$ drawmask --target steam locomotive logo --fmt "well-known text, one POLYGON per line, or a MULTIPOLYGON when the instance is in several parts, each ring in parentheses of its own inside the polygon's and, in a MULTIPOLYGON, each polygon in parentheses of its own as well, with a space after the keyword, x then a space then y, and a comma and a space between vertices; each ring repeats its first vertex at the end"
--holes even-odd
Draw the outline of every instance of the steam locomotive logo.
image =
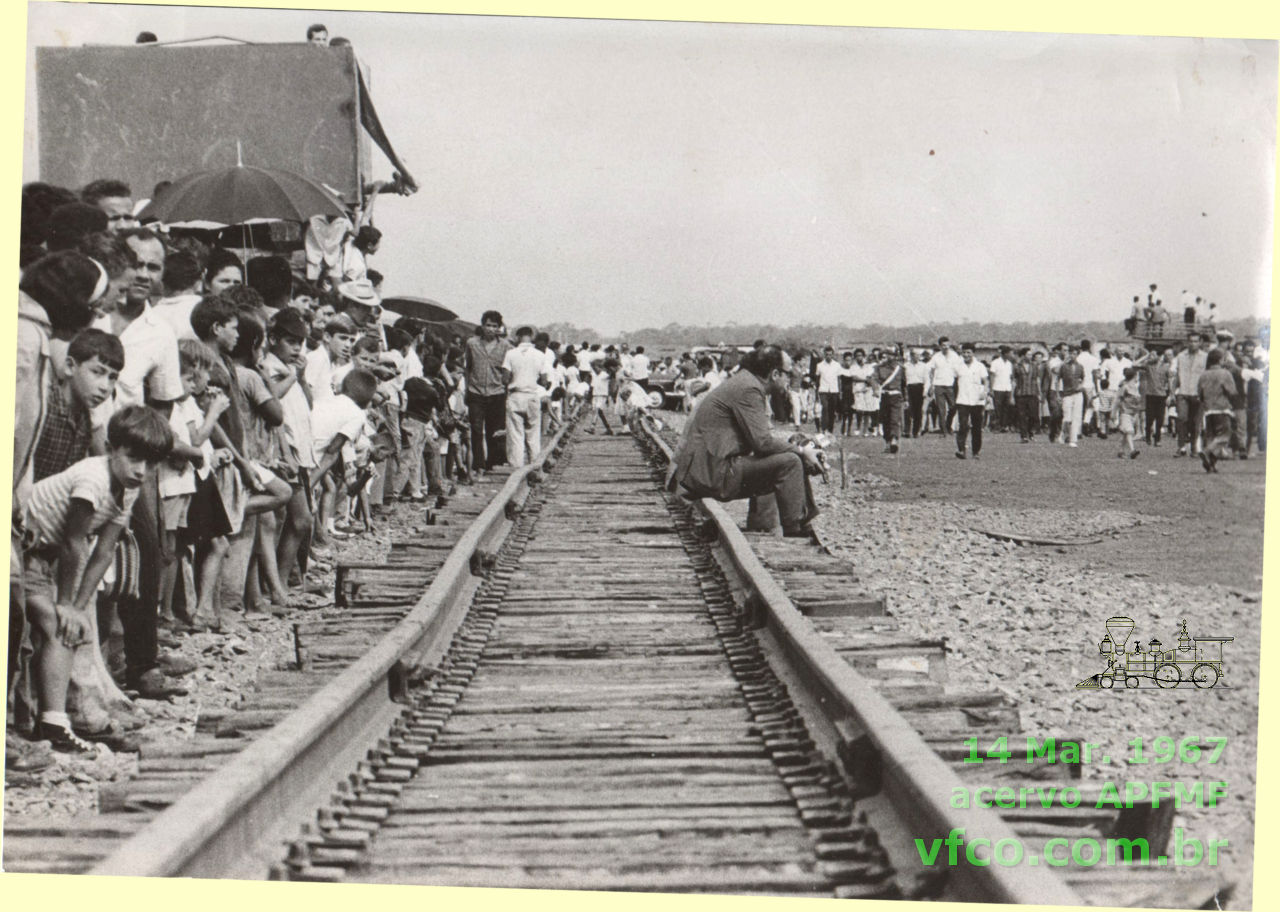
POLYGON ((1132 649, 1127 648, 1136 624, 1130 617, 1111 617, 1106 623, 1106 633, 1098 649, 1108 663, 1107 669, 1075 685, 1083 689, 1110 689, 1121 681, 1128 688, 1155 686, 1164 689, 1175 688, 1188 681, 1198 688, 1212 688, 1220 681, 1224 673, 1222 653, 1224 643, 1233 641, 1235 637, 1191 637, 1187 631, 1187 622, 1182 620, 1175 647, 1167 649, 1154 637, 1145 650, 1140 639, 1134 638, 1132 649))

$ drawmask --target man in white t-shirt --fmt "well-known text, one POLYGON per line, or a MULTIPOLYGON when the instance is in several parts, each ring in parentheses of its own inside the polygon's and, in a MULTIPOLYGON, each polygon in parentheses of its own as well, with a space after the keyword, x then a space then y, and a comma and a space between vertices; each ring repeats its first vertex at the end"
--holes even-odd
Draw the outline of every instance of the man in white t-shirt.
POLYGON ((963 362, 953 349, 948 337, 940 337, 938 341, 939 349, 929 360, 929 381, 934 397, 940 425, 940 433, 950 435, 956 411, 956 368, 963 362))
POLYGON ((647 390, 649 386, 650 370, 650 359, 645 353, 644 346, 637 346, 631 361, 631 374, 634 381, 647 390))
POLYGON ((1002 433, 1016 425, 1014 412, 1012 347, 1007 345, 1001 345, 997 356, 992 360, 989 371, 991 393, 994 409, 991 431, 1002 433))
POLYGON ((1088 340, 1082 340, 1076 361, 1084 369, 1084 410, 1081 426, 1082 430, 1087 429, 1093 416, 1092 402, 1096 399, 1100 372, 1101 359, 1092 352, 1092 343, 1088 340))
POLYGON ((516 347, 506 351, 502 364, 502 371, 507 388, 506 409, 506 447, 508 462, 517 468, 536 458, 541 448, 541 402, 549 381, 549 373, 544 353, 535 348, 532 341, 534 333, 531 327, 521 325, 516 332, 516 347))
POLYGON ((957 449, 956 458, 966 459, 965 448, 966 435, 971 438, 973 459, 978 460, 982 445, 982 425, 988 386, 988 371, 974 356, 974 347, 967 342, 962 348, 961 363, 954 367, 956 404, 960 424, 956 434, 957 449))
POLYGON ((829 433, 834 432, 836 414, 839 412, 840 392, 840 379, 844 374, 843 366, 836 360, 833 346, 827 345, 823 351, 823 359, 815 365, 814 370, 817 380, 817 390, 819 407, 821 412, 821 431, 829 433))
POLYGON ((334 395, 333 376, 338 367, 349 362, 357 331, 354 322, 343 313, 330 318, 323 328, 322 345, 307 354, 304 380, 311 393, 313 405, 334 395))

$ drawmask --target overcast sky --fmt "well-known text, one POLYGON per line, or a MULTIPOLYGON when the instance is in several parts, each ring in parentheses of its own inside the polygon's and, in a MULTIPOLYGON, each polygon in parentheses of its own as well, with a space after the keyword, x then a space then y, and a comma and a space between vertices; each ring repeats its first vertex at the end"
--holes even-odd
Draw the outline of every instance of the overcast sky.
MULTIPOLYGON (((432 296, 470 318, 495 305, 512 321, 567 321, 609 332, 669 323, 776 322, 906 323, 959 320, 1122 319, 1132 296, 1156 281, 1174 305, 1183 287, 1215 300, 1226 318, 1270 312, 1278 46, 1272 41, 472 17, 400 14, 30 4, 29 45, 130 42, 145 27, 167 41, 221 33, 257 41, 299 41, 316 18, 350 40, 372 73, 372 95, 391 141, 423 187, 413 198, 382 198, 374 221, 387 235, 372 264, 386 275, 386 292, 432 296)), ((38 177, 30 87, 24 179, 38 177)), ((375 177, 389 177, 391 168, 376 150, 375 177)))

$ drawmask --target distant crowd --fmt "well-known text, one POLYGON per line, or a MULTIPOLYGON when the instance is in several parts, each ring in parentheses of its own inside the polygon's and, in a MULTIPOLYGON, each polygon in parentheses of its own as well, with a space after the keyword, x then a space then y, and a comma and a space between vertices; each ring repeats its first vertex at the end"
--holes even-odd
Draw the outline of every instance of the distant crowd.
MULTIPOLYGON (((1043 348, 998 346, 994 357, 980 359, 973 344, 954 346, 946 336, 930 347, 836 350, 835 346, 793 354, 788 396, 773 395, 768 405, 775 421, 829 435, 884 437, 886 452, 897 453, 903 439, 929 434, 955 435, 957 458, 979 458, 983 432, 1017 433, 1025 444, 1041 436, 1074 449, 1081 437, 1121 438, 1120 455, 1137 458, 1139 442, 1158 448, 1167 433, 1178 440, 1175 455, 1199 457, 1207 472, 1228 456, 1243 458, 1265 451, 1268 352, 1254 340, 1237 340, 1225 329, 1209 339, 1194 329, 1181 341, 1158 348, 1095 347, 1089 340, 1043 348)), ((729 375, 736 353, 704 353, 665 360, 660 372, 678 396, 680 408, 691 412, 708 392, 729 375)))

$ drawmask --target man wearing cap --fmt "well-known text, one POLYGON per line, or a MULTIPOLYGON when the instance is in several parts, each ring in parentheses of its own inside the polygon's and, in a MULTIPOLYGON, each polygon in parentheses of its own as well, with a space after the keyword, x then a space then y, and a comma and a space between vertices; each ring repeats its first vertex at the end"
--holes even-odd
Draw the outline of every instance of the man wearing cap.
POLYGON ((710 497, 723 502, 774 493, 785 537, 805 537, 811 534, 810 522, 818 513, 807 478, 822 471, 817 454, 772 433, 766 411, 765 399, 771 387, 784 389, 790 360, 779 347, 769 345, 744 357, 740 370, 708 393, 689 420, 669 478, 670 488, 694 497, 710 497))
POLYGON ((893 349, 886 346, 872 372, 872 386, 874 394, 879 397, 879 418, 886 446, 885 452, 896 454, 899 450, 899 441, 901 433, 903 401, 906 388, 906 377, 900 355, 893 349))

